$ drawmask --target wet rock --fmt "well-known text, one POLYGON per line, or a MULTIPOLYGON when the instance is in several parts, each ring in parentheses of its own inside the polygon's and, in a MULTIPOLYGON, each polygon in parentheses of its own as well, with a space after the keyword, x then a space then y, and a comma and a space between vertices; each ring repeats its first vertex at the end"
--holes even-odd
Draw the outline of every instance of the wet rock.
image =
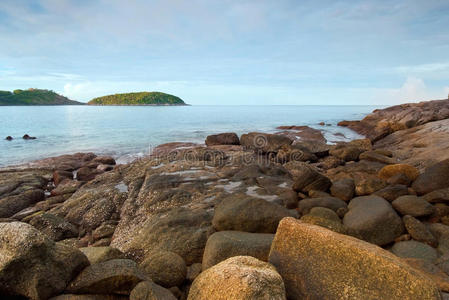
POLYGON ((92 160, 94 161, 92 162, 96 162, 100 164, 109 165, 115 165, 116 163, 115 159, 113 157, 109 156, 98 156, 92 160))
POLYGON ((51 239, 55 241, 59 241, 65 239, 74 237, 78 237, 78 230, 76 226, 68 222, 62 218, 58 216, 48 213, 43 213, 34 217, 30 220, 29 224, 33 226, 39 230, 51 239))
POLYGON ((287 216, 291 216, 290 212, 285 208, 279 205, 265 201, 266 200, 245 196, 234 195, 224 200, 216 206, 212 223, 215 229, 219 231, 228 230, 232 230, 248 232, 269 233, 274 233, 280 220, 287 216))
POLYGON ((320 198, 309 198, 299 201, 298 206, 298 211, 302 214, 308 214, 311 209, 315 207, 323 207, 331 209, 336 212, 339 208, 344 208, 348 206, 345 202, 338 198, 332 197, 322 197, 320 198))
POLYGON ((240 139, 241 145, 248 149, 251 149, 263 153, 268 153, 272 152, 277 153, 282 146, 292 144, 292 140, 286 136, 275 134, 260 133, 256 132, 252 132, 247 134, 243 134, 240 139))
POLYGON ((206 137, 205 143, 207 146, 220 145, 240 145, 240 141, 239 138, 236 133, 222 133, 220 134, 210 135, 206 137))
POLYGON ((438 241, 436 238, 425 225, 415 218, 409 215, 407 215, 402 218, 407 231, 414 240, 421 242, 423 242, 431 246, 436 247, 438 246, 438 241))
POLYGON ((430 262, 434 262, 438 257, 437 250, 426 244, 412 240, 408 241, 402 241, 394 244, 390 251, 396 255, 403 258, 414 258, 426 260, 430 262))
POLYGON ((90 264, 94 264, 103 262, 114 259, 121 259, 125 258, 124 254, 119 250, 118 249, 106 246, 107 247, 83 247, 78 249, 82 252, 83 252, 88 259, 90 263, 90 264))
POLYGON ((10 141, 14 140, 13 139, 13 137, 9 136, 8 135, 5 139, 5 140, 10 141))
POLYGON ((284 280, 289 299, 414 299, 439 299, 439 291, 435 284, 425 276, 408 265, 391 253, 373 245, 351 237, 333 232, 321 227, 304 223, 291 218, 282 220, 272 245, 269 260, 276 268, 284 280))
POLYGON ((434 211, 434 207, 428 202, 422 198, 412 195, 405 195, 407 196, 402 196, 398 198, 392 202, 392 206, 399 212, 403 215, 410 215, 414 217, 418 217, 431 215, 434 211))
POLYGON ((175 286, 180 286, 186 278, 187 268, 184 259, 176 253, 168 251, 155 251, 147 255, 145 260, 139 265, 149 276, 155 283, 167 288, 175 286))
POLYGON ((413 182, 412 187, 419 195, 423 195, 431 192, 437 190, 447 188, 449 187, 449 176, 446 175, 449 174, 449 159, 447 159, 429 167, 423 173, 419 175, 415 181, 413 182))
POLYGON ((175 296, 168 290, 150 281, 143 281, 136 285, 136 287, 132 290, 130 295, 129 300, 176 300, 175 296))
POLYGON ((267 261, 270 247, 275 234, 255 233, 251 233, 235 231, 220 231, 222 232, 217 232, 211 235, 207 241, 202 263, 202 269, 205 270, 233 256, 251 256, 263 261, 267 261))
POLYGON ((89 181, 93 180, 96 176, 102 173, 100 170, 96 169, 97 166, 94 167, 96 168, 83 167, 77 170, 77 180, 82 181, 89 181))
POLYGON ((39 189, 31 189, 33 190, 28 190, 18 195, 11 196, 5 197, 0 199, 0 218, 6 218, 10 217, 24 209, 36 203, 45 199, 45 194, 43 190, 39 189))
POLYGON ((401 196, 408 195, 409 191, 406 185, 391 185, 375 192, 374 194, 379 196, 391 202, 401 196))
POLYGON ((331 185, 330 179, 323 175, 313 168, 305 163, 297 162, 290 162, 285 165, 286 169, 290 172, 294 180, 293 189, 298 192, 308 192, 311 190, 323 191, 327 191, 331 185))
POLYGON ((261 299, 286 300, 284 284, 281 277, 273 266, 267 263, 248 256, 237 256, 228 259, 208 269, 200 274, 195 280, 192 285, 188 296, 188 300, 207 300, 211 299, 220 300, 261 299))
POLYGON ((23 137, 24 140, 32 140, 36 139, 36 137, 30 136, 27 134, 26 133, 23 137))
POLYGON ((0 223, 0 294, 12 296, 21 296, 33 299, 46 299, 54 295, 61 294, 71 279, 85 267, 89 265, 87 258, 78 250, 52 241, 33 227, 27 224, 19 222, 12 222, 10 223, 0 223))
POLYGON ((91 265, 84 269, 69 285, 66 290, 70 293, 81 294, 109 294, 113 293, 129 295, 131 291, 139 282, 148 280, 147 275, 140 269, 134 261, 126 259, 114 259, 107 261, 91 265))
POLYGON ((346 202, 347 202, 353 198, 355 191, 355 184, 353 179, 349 178, 345 178, 345 179, 338 180, 332 183, 332 185, 330 189, 331 193, 331 195, 340 199, 346 202))
POLYGON ((381 197, 372 195, 373 196, 368 196, 358 197, 351 200, 348 206, 349 210, 345 215, 343 219, 343 223, 346 228, 348 233, 371 243, 378 245, 385 245, 393 241, 402 234, 404 227, 401 219, 387 201, 381 197))
POLYGON ((414 181, 419 175, 419 170, 414 167, 410 165, 404 164, 394 164, 392 165, 388 165, 382 168, 379 172, 379 177, 385 180, 387 180, 394 176, 401 174, 405 175, 410 181, 414 181))

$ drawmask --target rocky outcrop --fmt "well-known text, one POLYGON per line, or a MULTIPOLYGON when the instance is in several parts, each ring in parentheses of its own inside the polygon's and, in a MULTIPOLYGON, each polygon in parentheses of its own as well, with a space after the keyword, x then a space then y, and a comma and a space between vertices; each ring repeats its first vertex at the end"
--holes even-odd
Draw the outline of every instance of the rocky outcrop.
POLYGON ((276 134, 271 134, 255 132, 252 132, 247 134, 243 134, 240 139, 241 145, 248 149, 252 149, 258 152, 263 153, 277 153, 283 146, 287 146, 292 144, 293 140, 285 136, 276 134))
POLYGON ((71 280, 84 268, 89 265, 87 258, 78 250, 52 241, 30 225, 18 222, 0 223, 0 294, 12 296, 21 296, 33 299, 46 299, 63 291, 71 280))
POLYGON ((208 269, 200 274, 193 283, 190 289, 188 300, 207 300, 211 299, 220 300, 263 299, 284 300, 286 299, 284 284, 281 277, 273 266, 267 263, 248 256, 237 256, 228 259, 208 269))
POLYGON ((441 120, 449 118, 449 100, 437 100, 431 101, 405 104, 389 107, 385 109, 377 109, 360 121, 341 121, 338 125, 347 127, 370 138, 372 141, 376 141, 396 131, 412 128, 429 122, 441 120))
POLYGON ((291 299, 436 299, 440 299, 439 291, 436 285, 424 275, 411 267, 392 254, 378 247, 360 240, 333 232, 324 228, 300 222, 291 218, 287 218, 281 221, 272 246, 269 259, 284 279, 287 295, 291 299))

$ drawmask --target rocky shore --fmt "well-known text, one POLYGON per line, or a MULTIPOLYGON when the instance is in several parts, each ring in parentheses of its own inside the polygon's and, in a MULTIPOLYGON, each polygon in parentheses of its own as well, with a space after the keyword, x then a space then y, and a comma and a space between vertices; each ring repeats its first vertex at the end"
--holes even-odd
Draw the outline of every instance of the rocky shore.
POLYGON ((361 121, 347 121, 340 123, 368 137, 363 139, 329 145, 319 130, 287 124, 274 134, 252 132, 238 136, 231 132, 207 137, 205 144, 175 143, 161 145, 149 156, 125 165, 117 165, 113 158, 87 153, 60 156, 38 161, 21 168, 0 169, 0 294, 3 299, 51 299, 55 300, 120 299, 189 299, 449 299, 449 99, 402 105, 375 111, 361 121))

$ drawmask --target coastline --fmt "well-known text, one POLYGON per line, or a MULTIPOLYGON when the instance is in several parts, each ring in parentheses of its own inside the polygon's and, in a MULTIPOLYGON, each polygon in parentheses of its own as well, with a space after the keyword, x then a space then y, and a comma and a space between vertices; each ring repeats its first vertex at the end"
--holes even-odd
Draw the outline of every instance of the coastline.
MULTIPOLYGON (((449 99, 442 104, 429 102, 404 106, 375 111, 356 123, 359 131, 375 132, 367 138, 329 144, 319 129, 291 124, 278 127, 275 133, 249 132, 238 135, 232 132, 208 135, 203 144, 175 142, 162 144, 154 148, 152 154, 126 164, 118 164, 113 157, 82 153, 46 158, 24 168, 0 170, 0 234, 6 242, 5 260, 12 264, 19 261, 33 267, 0 270, 7 273, 8 293, 15 295, 32 295, 31 286, 46 297, 96 294, 99 290, 90 287, 109 278, 102 294, 116 297, 117 286, 111 278, 119 278, 128 284, 121 294, 132 295, 145 285, 156 288, 167 297, 186 298, 201 292, 203 284, 214 285, 221 274, 226 273, 230 278, 218 282, 226 284, 243 270, 262 270, 262 275, 277 279, 276 287, 285 286, 288 295, 314 295, 321 298, 342 298, 350 291, 351 298, 366 299, 366 286, 376 287, 369 293, 382 300, 394 294, 406 299, 411 295, 426 299, 438 299, 442 293, 449 292, 449 271, 445 265, 449 252, 445 247, 449 242, 449 177, 449 99), (46 282, 58 282, 57 287, 38 286, 34 284, 35 277, 46 282), (25 288, 16 284, 17 277, 27 284, 25 288)), ((267 293, 273 293, 277 290, 268 286, 267 293)), ((233 288, 242 289, 238 282, 233 288)))

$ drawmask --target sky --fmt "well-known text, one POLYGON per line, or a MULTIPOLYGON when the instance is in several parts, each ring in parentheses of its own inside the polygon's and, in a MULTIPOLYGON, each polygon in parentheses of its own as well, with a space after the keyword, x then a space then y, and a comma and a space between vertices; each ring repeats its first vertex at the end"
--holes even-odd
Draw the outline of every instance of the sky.
POLYGON ((102 95, 138 91, 159 91, 177 95, 191 105, 389 105, 433 99, 447 99, 449 92, 449 0, 368 1, 246 0, 76 0, 0 0, 0 90, 35 88, 51 89, 72 99, 85 102, 102 95))

